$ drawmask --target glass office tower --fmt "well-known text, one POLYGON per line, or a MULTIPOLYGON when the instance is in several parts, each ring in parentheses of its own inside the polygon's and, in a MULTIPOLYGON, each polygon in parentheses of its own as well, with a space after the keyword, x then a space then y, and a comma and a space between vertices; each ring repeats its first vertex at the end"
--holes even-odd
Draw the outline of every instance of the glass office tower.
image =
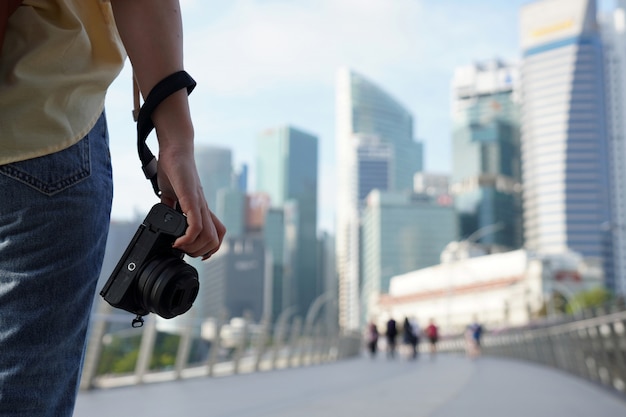
POLYGON ((424 194, 417 194, 409 191, 399 192, 383 192, 375 189, 367 197, 367 203, 364 210, 362 231, 363 237, 363 287, 361 293, 361 315, 362 325, 372 318, 367 316, 371 305, 377 301, 379 293, 388 293, 391 277, 438 264, 441 253, 448 243, 456 239, 457 231, 457 220, 454 206, 440 204, 435 197, 424 194))
POLYGON ((259 136, 257 142, 257 191, 267 193, 272 207, 290 207, 290 212, 294 212, 297 224, 293 279, 293 283, 284 283, 290 286, 291 300, 283 299, 284 305, 296 305, 300 314, 304 315, 312 302, 319 294, 317 266, 317 187, 318 141, 317 137, 290 126, 264 130, 259 136))
POLYGON ((545 0, 525 5, 521 11, 521 42, 523 57, 522 72, 522 150, 524 188, 524 215, 526 244, 529 249, 546 253, 558 253, 570 250, 602 260, 608 285, 612 286, 613 272, 611 232, 606 226, 611 220, 608 144, 603 67, 603 49, 596 19, 596 2, 591 0, 545 0))
POLYGON ((485 234, 477 240, 484 245, 513 249, 521 247, 523 242, 522 219, 520 143, 518 91, 518 73, 516 67, 497 60, 461 67, 456 70, 453 82, 453 158, 452 189, 459 218, 459 239, 465 239, 480 230, 496 225, 491 233, 485 234))
POLYGON ((221 147, 205 145, 200 145, 196 147, 195 158, 198 171, 206 199, 211 210, 215 210, 217 201, 217 195, 219 190, 226 189, 231 189, 233 186, 233 175, 232 152, 230 149, 221 147))
POLYGON ((413 174, 422 169, 422 146, 413 140, 413 118, 409 111, 393 97, 373 82, 349 69, 343 68, 338 71, 336 104, 337 118, 336 156, 337 170, 336 257, 339 285, 339 294, 340 324, 343 328, 354 329, 359 327, 360 255, 360 216, 366 191, 360 188, 360 180, 367 181, 374 177, 364 172, 368 163, 372 170, 380 171, 382 164, 389 174, 385 179, 389 190, 412 190, 413 174), (380 143, 375 150, 374 140, 380 143))
POLYGON ((618 294, 626 295, 626 0, 618 0, 616 8, 610 13, 601 16, 601 26, 604 50, 605 72, 607 99, 607 114, 609 118, 609 132, 612 168, 612 213, 613 221, 605 227, 611 230, 613 239, 615 290, 618 294))

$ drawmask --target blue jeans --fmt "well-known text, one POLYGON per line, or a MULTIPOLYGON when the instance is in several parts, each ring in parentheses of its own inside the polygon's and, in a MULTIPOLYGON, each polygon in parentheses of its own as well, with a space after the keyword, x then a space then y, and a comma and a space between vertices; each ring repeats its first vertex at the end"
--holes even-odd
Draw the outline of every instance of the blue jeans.
POLYGON ((79 382, 91 308, 103 259, 109 224, 112 195, 112 178, 106 121, 103 113, 90 133, 74 146, 47 156, 0 166, 0 417, 63 417, 72 415, 79 382))

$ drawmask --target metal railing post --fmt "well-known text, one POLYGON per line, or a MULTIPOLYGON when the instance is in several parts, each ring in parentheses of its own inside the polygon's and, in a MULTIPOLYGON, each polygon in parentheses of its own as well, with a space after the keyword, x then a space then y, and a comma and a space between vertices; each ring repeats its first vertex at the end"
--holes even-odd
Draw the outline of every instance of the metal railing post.
POLYGON ((214 338, 211 344, 208 360, 207 367, 207 375, 211 377, 214 376, 214 369, 218 358, 219 352, 221 348, 221 330, 223 325, 227 318, 227 312, 223 311, 217 319, 216 322, 214 338))
POLYGON ((182 373, 188 362, 189 357, 191 349, 192 336, 193 330, 192 325, 188 323, 185 326, 180 338, 175 364, 175 374, 176 379, 182 378, 182 373))
POLYGON ((136 383, 139 384, 143 383, 144 378, 149 368, 150 361, 153 353, 156 340, 157 331, 156 326, 156 321, 153 316, 151 319, 146 320, 143 331, 135 371, 136 383))
POLYGON ((296 317, 293 322, 291 329, 291 335, 289 343, 287 358, 287 367, 295 366, 293 362, 295 355, 299 348, 300 334, 302 326, 302 320, 300 317, 296 317))
POLYGON ((284 340, 286 333, 286 325, 289 318, 296 310, 296 306, 290 306, 281 312, 276 322, 274 333, 273 349, 272 362, 271 368, 275 370, 278 366, 278 361, 280 352, 284 346, 284 340))
POLYGON ((240 371, 240 365, 241 359, 244 353, 247 349, 249 336, 249 328, 251 320, 251 314, 247 310, 244 314, 243 321, 244 322, 242 332, 241 339, 238 344, 235 350, 235 354, 233 362, 233 373, 237 375, 240 371))
POLYGON ((80 390, 88 390, 93 388, 93 381, 96 375, 102 351, 103 338, 106 332, 107 326, 106 315, 113 309, 108 303, 100 301, 98 309, 98 318, 92 322, 82 370, 80 385, 80 390))

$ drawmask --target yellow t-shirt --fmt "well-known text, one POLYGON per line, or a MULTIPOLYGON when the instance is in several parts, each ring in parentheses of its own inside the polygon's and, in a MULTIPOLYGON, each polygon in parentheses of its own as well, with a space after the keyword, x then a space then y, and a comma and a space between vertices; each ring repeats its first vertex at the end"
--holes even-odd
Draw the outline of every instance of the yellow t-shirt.
POLYGON ((0 56, 0 165, 45 155, 67 148, 76 143, 90 131, 103 110, 106 90, 121 70, 126 56, 115 25, 109 0, 26 0, 10 18, 0 56))

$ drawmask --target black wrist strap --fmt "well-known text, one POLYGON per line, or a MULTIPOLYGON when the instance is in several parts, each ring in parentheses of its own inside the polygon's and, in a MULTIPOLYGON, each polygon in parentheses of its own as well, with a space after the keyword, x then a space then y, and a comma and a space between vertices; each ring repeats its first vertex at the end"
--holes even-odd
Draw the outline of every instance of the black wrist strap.
POLYGON ((142 169, 147 179, 151 181, 155 194, 160 197, 161 192, 158 186, 157 177, 157 159, 147 146, 146 141, 149 135, 154 128, 153 122, 151 118, 153 112, 163 100, 172 94, 186 87, 188 95, 192 92, 196 85, 196 83, 190 75, 184 71, 179 71, 168 76, 155 85, 148 95, 137 116, 137 142, 138 152, 142 165, 142 169))

